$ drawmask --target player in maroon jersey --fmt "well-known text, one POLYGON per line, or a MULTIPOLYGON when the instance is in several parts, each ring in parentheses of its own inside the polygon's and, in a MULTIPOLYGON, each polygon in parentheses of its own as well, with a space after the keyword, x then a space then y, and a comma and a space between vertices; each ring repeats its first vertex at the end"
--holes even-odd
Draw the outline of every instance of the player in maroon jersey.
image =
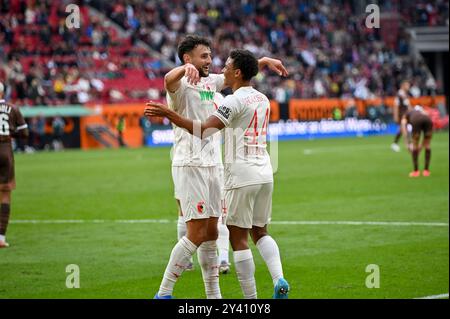
POLYGON ((0 248, 5 248, 10 245, 6 242, 6 233, 9 221, 10 213, 11 193, 15 188, 14 159, 11 142, 11 138, 17 138, 26 139, 28 136, 28 127, 20 111, 17 107, 7 104, 3 97, 5 89, 4 85, 0 81, 0 192, 1 196, 0 221, 0 248))
POLYGON ((398 132, 395 137, 394 143, 391 145, 391 149, 396 152, 400 152, 400 147, 398 144, 402 135, 401 122, 402 119, 405 114, 410 106, 409 94, 410 86, 409 81, 403 81, 397 94, 394 105, 394 119, 396 123, 400 125, 398 132))
POLYGON ((423 147, 425 150, 425 166, 422 175, 426 177, 430 175, 429 167, 431 156, 431 150, 430 143, 432 138, 433 126, 430 116, 424 111, 422 107, 417 105, 414 108, 410 108, 403 117, 401 124, 403 133, 408 140, 408 145, 410 145, 410 150, 412 155, 414 170, 408 175, 411 177, 420 177, 420 172, 418 166, 418 157, 423 147), (423 133, 423 137, 422 144, 419 146, 422 131, 423 133), (408 132, 408 126, 410 127, 411 133, 411 138, 408 132))

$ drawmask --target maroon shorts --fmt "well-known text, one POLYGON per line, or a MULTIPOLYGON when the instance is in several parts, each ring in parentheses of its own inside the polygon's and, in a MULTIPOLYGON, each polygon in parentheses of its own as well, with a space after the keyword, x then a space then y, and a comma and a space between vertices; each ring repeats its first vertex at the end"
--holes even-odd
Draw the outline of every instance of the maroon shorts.
POLYGON ((14 159, 11 144, 9 143, 2 143, 0 140, 0 191, 9 191, 14 190, 16 186, 15 182, 14 165, 14 159))
POLYGON ((411 119, 412 130, 413 138, 420 138, 422 131, 425 138, 430 138, 432 137, 433 129, 433 125, 432 120, 428 117, 422 116, 424 117, 418 117, 411 119))

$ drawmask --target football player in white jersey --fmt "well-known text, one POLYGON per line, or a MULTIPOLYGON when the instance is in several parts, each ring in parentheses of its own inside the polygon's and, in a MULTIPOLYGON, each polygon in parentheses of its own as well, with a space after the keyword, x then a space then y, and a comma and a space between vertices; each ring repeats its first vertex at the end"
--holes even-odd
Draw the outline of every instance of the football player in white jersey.
MULTIPOLYGON (((219 263, 219 272, 222 274, 226 274, 230 271, 229 254, 229 232, 225 223, 227 211, 224 201, 223 178, 223 167, 221 150, 222 146, 222 136, 217 133, 214 137, 214 142, 218 150, 215 154, 219 169, 221 188, 221 201, 222 213, 219 218, 218 227, 218 236, 217 243, 219 263)), ((186 234, 186 222, 184 221, 179 204, 179 197, 175 194, 176 202, 177 200, 179 211, 178 209, 177 235, 179 241, 186 234)), ((214 109, 217 110, 224 98, 222 94, 218 92, 215 92, 214 97, 214 109)), ((194 269, 192 257, 185 270, 192 270, 194 269)), ((177 176, 174 173, 174 181, 177 176)), ((174 184, 177 185, 176 181, 174 184)))
MULTIPOLYGON (((175 186, 175 196, 178 200, 180 211, 186 223, 187 233, 178 242, 173 249, 159 289, 155 296, 156 299, 171 299, 174 285, 188 265, 193 254, 197 251, 199 262, 202 269, 202 274, 207 298, 221 298, 218 275, 219 269, 217 254, 218 220, 221 213, 220 200, 220 173, 216 157, 217 150, 211 137, 202 139, 191 135, 181 128, 174 126, 174 132, 175 138, 172 156, 172 173, 175 186)), ((193 120, 205 121, 215 110, 213 104, 214 94, 225 88, 223 75, 208 73, 212 62, 210 44, 207 39, 196 36, 186 36, 181 42, 178 48, 178 56, 184 65, 175 68, 166 74, 164 80, 168 103, 174 112, 193 120)), ((281 75, 287 75, 287 71, 279 60, 263 57, 258 62, 259 68, 267 67, 281 75)))
POLYGON ((225 199, 228 211, 227 224, 230 234, 230 240, 233 250, 234 261, 237 275, 245 298, 256 298, 255 267, 252 254, 247 243, 249 232, 271 274, 274 286, 274 298, 283 299, 288 297, 289 286, 283 275, 281 260, 278 246, 274 240, 268 233, 267 226, 271 219, 273 184, 273 172, 269 155, 267 151, 267 130, 270 114, 270 102, 265 95, 251 87, 250 81, 258 72, 258 61, 248 50, 232 50, 223 70, 224 74, 224 84, 232 88, 233 94, 226 97, 220 108, 205 120, 192 120, 181 115, 161 103, 148 102, 145 111, 145 116, 165 116, 178 127, 184 129, 198 138, 207 139, 213 134, 226 127, 225 138, 225 199))

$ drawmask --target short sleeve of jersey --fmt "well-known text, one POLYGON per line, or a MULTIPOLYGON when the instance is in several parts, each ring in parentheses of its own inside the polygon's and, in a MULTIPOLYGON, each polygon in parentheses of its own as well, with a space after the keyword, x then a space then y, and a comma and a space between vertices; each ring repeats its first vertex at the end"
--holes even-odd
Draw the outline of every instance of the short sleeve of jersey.
POLYGON ((232 95, 228 95, 223 101, 221 105, 218 108, 213 114, 215 116, 221 120, 226 127, 228 127, 234 118, 239 115, 240 111, 240 104, 236 98, 232 95))
POLYGON ((18 131, 24 129, 28 127, 21 112, 20 112, 19 108, 15 107, 13 107, 14 116, 15 120, 14 126, 16 131, 18 131))
POLYGON ((185 90, 187 86, 187 81, 186 77, 183 77, 180 81, 180 85, 178 89, 176 91, 172 92, 171 92, 167 90, 167 95, 169 98, 168 100, 169 106, 175 110, 177 110, 176 106, 179 106, 179 102, 185 92, 185 90))
POLYGON ((210 74, 210 77, 214 80, 216 87, 216 91, 219 92, 223 90, 224 88, 224 75, 222 74, 210 74))

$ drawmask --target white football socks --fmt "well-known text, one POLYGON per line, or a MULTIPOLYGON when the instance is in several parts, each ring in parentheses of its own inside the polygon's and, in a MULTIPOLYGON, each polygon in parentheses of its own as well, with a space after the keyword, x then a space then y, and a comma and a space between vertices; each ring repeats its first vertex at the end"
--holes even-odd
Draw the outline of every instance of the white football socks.
POLYGON ((5 235, 0 235, 0 241, 1 241, 5 242, 6 240, 6 239, 5 235))
MULTIPOLYGON (((177 232, 178 240, 179 240, 184 236, 186 236, 187 230, 186 222, 184 221, 184 217, 182 216, 178 216, 177 228, 177 232)), ((191 256, 190 261, 190 263, 193 263, 193 259, 191 256)))
POLYGON ((187 228, 185 223, 184 218, 183 216, 178 216, 177 229, 177 234, 178 238, 177 239, 179 240, 184 236, 186 235, 187 228))
POLYGON ((229 262, 229 231, 226 225, 224 225, 219 219, 217 245, 219 252, 219 261, 218 259, 219 265, 222 261, 226 261, 228 264, 229 262))
POLYGON ((197 249, 197 246, 191 242, 188 238, 184 236, 178 242, 174 247, 171 253, 168 265, 167 265, 161 285, 158 294, 160 296, 165 296, 172 295, 174 286, 177 280, 181 275, 185 269, 188 264, 190 259, 197 249))
POLYGON ((275 286, 279 278, 283 278, 283 273, 280 255, 278 246, 274 239, 271 236, 267 235, 259 239, 256 245, 271 274, 274 285, 275 286))
POLYGON ((207 299, 220 299, 222 298, 220 290, 219 281, 219 268, 217 254, 217 246, 216 241, 206 241, 201 244, 197 250, 198 260, 202 269, 202 273, 205 289, 207 299))
POLYGON ((248 250, 234 251, 233 254, 236 272, 243 294, 245 299, 256 299, 257 297, 256 284, 254 275, 255 273, 255 266, 251 250, 247 249, 248 250))

